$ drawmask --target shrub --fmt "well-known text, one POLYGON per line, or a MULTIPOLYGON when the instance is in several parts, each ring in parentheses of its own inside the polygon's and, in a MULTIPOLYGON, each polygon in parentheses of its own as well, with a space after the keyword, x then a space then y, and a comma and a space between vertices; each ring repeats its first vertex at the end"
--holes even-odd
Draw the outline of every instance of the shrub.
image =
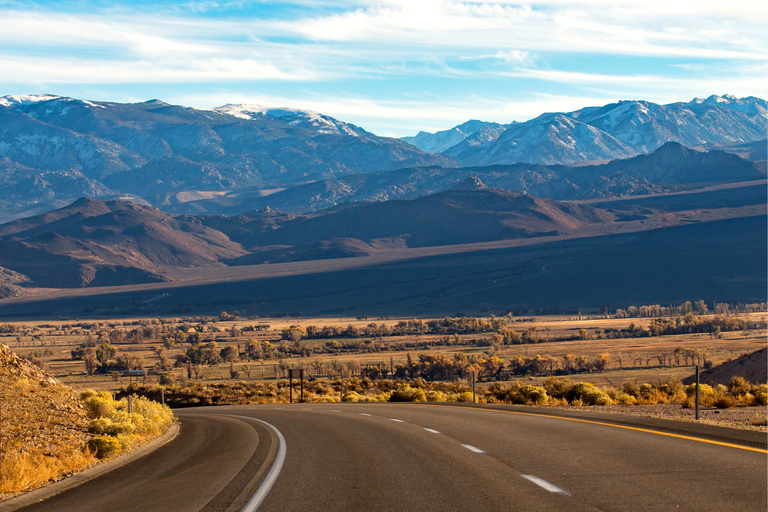
POLYGON ((594 385, 589 382, 579 382, 571 387, 567 392, 566 397, 570 402, 583 401, 584 395, 588 393, 595 390, 594 385))
POLYGON ((626 382, 622 385, 621 389, 624 394, 629 395, 636 398, 640 395, 640 387, 634 382, 626 382))
POLYGON ((430 390, 425 393, 427 402, 445 402, 449 400, 445 392, 434 390, 430 390))
POLYGON ((550 377, 544 381, 543 386, 549 396, 560 399, 561 398, 566 398, 566 396, 570 387, 570 379, 557 379, 553 377, 550 377))
POLYGON ((736 405, 736 400, 730 395, 722 394, 715 397, 713 404, 716 408, 721 409, 733 407, 736 405))
POLYGON ((751 385, 742 377, 734 377, 729 381, 728 388, 730 393, 735 396, 739 395, 743 395, 751 390, 751 385))
MULTIPOLYGON (((710 396, 710 397, 714 395, 714 389, 710 386, 706 384, 700 384, 699 389, 700 398, 703 398, 705 396, 710 396)), ((691 384, 685 387, 685 392, 688 397, 692 397, 695 396, 695 390, 696 384, 691 384)))
POLYGON ((546 404, 549 398, 545 389, 541 387, 530 385, 528 385, 523 387, 519 390, 519 394, 523 397, 525 401, 524 403, 530 403, 540 405, 546 404))
POLYGON ((604 406, 611 405, 613 402, 609 396, 605 393, 597 389, 592 389, 585 392, 582 396, 582 400, 585 405, 591 405, 604 406))
POLYGON ((393 391, 389 398, 389 402, 426 402, 426 396, 424 390, 420 388, 413 388, 407 384, 399 387, 393 391))
POLYGON ((637 399, 633 396, 629 394, 623 393, 619 393, 615 399, 616 402, 622 405, 637 405, 637 399))
POLYGON ((122 449, 121 444, 117 438, 107 435, 99 435, 88 441, 87 446, 90 451, 96 454, 97 457, 101 459, 114 456, 120 453, 122 449))

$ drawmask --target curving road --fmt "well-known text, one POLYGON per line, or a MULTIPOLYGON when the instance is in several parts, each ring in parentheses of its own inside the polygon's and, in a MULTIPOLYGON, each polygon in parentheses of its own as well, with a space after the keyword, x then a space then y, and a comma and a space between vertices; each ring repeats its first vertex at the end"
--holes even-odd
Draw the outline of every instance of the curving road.
POLYGON ((22 511, 242 510, 281 511, 365 511, 600 510, 623 511, 654 510, 766 510, 767 460, 765 450, 580 420, 472 408, 400 404, 297 404, 204 408, 177 411, 183 426, 176 440, 130 464, 22 511))

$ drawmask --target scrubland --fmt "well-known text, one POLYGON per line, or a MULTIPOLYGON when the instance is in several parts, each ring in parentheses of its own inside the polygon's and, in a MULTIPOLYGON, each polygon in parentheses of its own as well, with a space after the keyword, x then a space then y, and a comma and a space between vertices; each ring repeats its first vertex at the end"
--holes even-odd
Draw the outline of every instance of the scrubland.
POLYGON ((79 395, 68 386, 62 385, 0 344, 0 405, 3 409, 0 424, 0 500, 14 493, 30 490, 60 479, 95 464, 101 459, 108 459, 128 450, 165 431, 174 419, 169 408, 139 397, 132 400, 132 412, 128 412, 127 399, 114 400, 109 392, 88 391, 79 395))

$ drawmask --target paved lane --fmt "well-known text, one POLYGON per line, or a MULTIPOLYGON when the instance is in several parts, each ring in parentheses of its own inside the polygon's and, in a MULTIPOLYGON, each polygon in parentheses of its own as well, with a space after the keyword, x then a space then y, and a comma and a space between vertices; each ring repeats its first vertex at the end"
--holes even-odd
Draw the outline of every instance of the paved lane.
POLYGON ((258 510, 264 511, 335 510, 391 511, 538 510, 718 510, 766 510, 767 455, 763 452, 559 418, 513 414, 467 408, 403 404, 296 404, 290 405, 201 408, 179 412, 183 430, 178 438, 151 455, 28 510, 240 510, 260 486, 277 457, 280 444, 276 435, 259 422, 233 416, 249 416, 272 424, 284 435, 286 455, 281 471, 258 510))

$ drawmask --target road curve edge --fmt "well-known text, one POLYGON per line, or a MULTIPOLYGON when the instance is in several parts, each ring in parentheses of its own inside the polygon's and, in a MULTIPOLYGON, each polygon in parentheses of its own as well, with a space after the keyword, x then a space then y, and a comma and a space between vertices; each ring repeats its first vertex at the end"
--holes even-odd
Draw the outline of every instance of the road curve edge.
POLYGON ((110 461, 101 463, 84 471, 58 481, 24 493, 4 501, 0 502, 0 512, 11 512, 45 500, 83 484, 126 465, 149 454, 159 448, 172 441, 178 434, 180 430, 180 423, 176 420, 163 435, 143 445, 129 453, 120 456, 110 461))

